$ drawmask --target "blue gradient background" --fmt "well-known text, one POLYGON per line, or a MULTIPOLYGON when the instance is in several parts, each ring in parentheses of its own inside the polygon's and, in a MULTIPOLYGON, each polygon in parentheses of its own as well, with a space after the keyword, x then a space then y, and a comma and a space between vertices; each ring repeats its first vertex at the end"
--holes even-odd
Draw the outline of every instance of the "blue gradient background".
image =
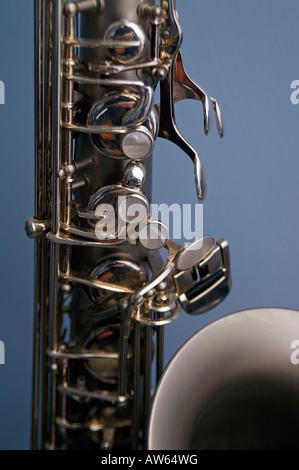
MULTIPOLYGON (((292 105, 290 83, 299 77, 299 63, 297 52, 299 41, 299 2, 294 0, 213 0, 205 1, 177 0, 184 35, 183 50, 187 70, 209 93, 220 101, 225 119, 225 138, 221 141, 214 128, 208 137, 203 135, 201 103, 188 101, 176 105, 177 120, 182 133, 199 151, 205 166, 208 184, 208 194, 204 206, 204 231, 218 239, 224 237, 230 241, 233 282, 232 292, 221 305, 202 317, 190 317, 184 314, 166 330, 166 355, 167 361, 187 338, 205 324, 219 317, 241 309, 272 306, 298 309, 298 242, 299 226, 298 219, 299 199, 298 180, 299 106, 292 105)), ((6 365, 0 365, 0 449, 29 449, 32 359, 33 291, 33 242, 27 239, 23 230, 24 220, 33 213, 33 2, 29 0, 0 0, 0 79, 6 84, 6 104, 0 106, 1 200, 1 271, 0 338, 6 344, 6 365)), ((186 156, 171 143, 159 141, 155 152, 153 186, 154 203, 196 203, 192 164, 186 156)))

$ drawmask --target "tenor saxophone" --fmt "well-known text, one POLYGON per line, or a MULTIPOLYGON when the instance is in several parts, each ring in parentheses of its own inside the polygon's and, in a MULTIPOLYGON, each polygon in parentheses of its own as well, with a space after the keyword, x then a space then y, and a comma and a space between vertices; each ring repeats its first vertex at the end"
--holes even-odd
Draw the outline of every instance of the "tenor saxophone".
POLYGON ((35 0, 35 214, 26 223, 26 232, 35 242, 34 357, 32 424, 32 449, 141 449, 147 447, 152 394, 164 369, 163 346, 165 325, 175 320, 182 309, 192 315, 203 313, 217 305, 230 291, 230 267, 228 243, 224 240, 217 241, 210 237, 201 237, 183 246, 170 240, 167 225, 152 216, 150 212, 152 159, 155 142, 158 137, 174 142, 190 159, 194 169, 195 190, 200 203, 204 200, 206 189, 203 165, 197 152, 179 132, 175 117, 174 103, 184 99, 195 99, 202 103, 205 135, 210 131, 212 112, 216 115, 219 133, 224 135, 220 105, 187 75, 181 51, 182 33, 175 0, 161 0, 159 5, 153 0, 35 0), (154 104, 155 90, 160 87, 160 104, 154 104), (164 248, 168 256, 163 258, 159 252, 164 248))

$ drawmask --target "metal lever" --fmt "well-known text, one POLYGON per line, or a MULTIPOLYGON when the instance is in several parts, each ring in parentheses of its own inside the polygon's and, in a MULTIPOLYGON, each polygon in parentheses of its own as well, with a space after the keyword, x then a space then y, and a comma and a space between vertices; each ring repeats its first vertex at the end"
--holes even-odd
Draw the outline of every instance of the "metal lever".
POLYGON ((212 120, 211 115, 211 111, 212 107, 210 99, 207 93, 195 82, 189 77, 185 69, 182 54, 179 50, 176 60, 175 64, 174 87, 174 101, 175 103, 185 99, 190 99, 197 100, 201 101, 203 106, 204 122, 204 131, 206 135, 209 133, 211 125, 212 120))
POLYGON ((211 99, 214 111, 215 111, 216 117, 217 128, 221 138, 222 136, 223 138, 224 132, 223 121, 221 109, 219 104, 216 99, 215 99, 211 97, 209 98, 211 99))
POLYGON ((206 93, 205 90, 192 80, 186 71, 183 60, 182 52, 179 50, 176 60, 175 65, 174 88, 174 103, 186 99, 191 99, 201 101, 203 106, 204 122, 204 131, 206 135, 209 133, 212 122, 211 110, 214 109, 216 116, 217 126, 220 136, 223 137, 223 123, 221 110, 217 101, 206 93))
POLYGON ((172 65, 165 80, 161 81, 160 86, 160 92, 161 96, 160 103, 160 125, 159 136, 174 143, 184 151, 191 159, 194 165, 194 173, 197 195, 199 202, 203 202, 206 194, 206 181, 203 166, 200 157, 190 144, 183 138, 177 127, 175 119, 173 91, 173 77, 174 65, 172 65))
MULTIPOLYGON (((199 100, 203 103, 204 119, 204 133, 208 134, 211 122, 211 107, 210 100, 206 92, 189 77, 185 69, 180 48, 182 40, 182 32, 177 17, 174 0, 170 0, 167 4, 168 8, 162 11, 165 18, 165 26, 170 34, 171 40, 165 39, 161 47, 161 52, 163 56, 169 58, 169 69, 166 79, 160 81, 160 87, 161 98, 160 103, 160 127, 159 136, 174 143, 182 149, 191 159, 194 165, 194 174, 197 194, 199 202, 203 202, 206 192, 206 184, 204 171, 201 160, 198 154, 188 142, 183 137, 179 131, 176 124, 174 108, 174 103, 183 99, 189 98, 199 100)), ((219 105, 216 100, 211 99, 213 108, 216 114, 218 129, 221 137, 223 134, 223 126, 221 113, 219 105)))
POLYGON ((182 40, 182 31, 178 21, 178 17, 175 5, 175 0, 171 0, 162 3, 163 16, 165 20, 165 31, 169 32, 171 40, 165 38, 161 46, 161 54, 169 59, 169 70, 166 78, 160 82, 160 92, 161 96, 160 105, 160 127, 159 136, 174 143, 182 149, 191 159, 194 165, 194 172, 197 195, 200 203, 204 200, 206 192, 206 184, 204 170, 199 156, 196 152, 180 133, 176 124, 174 109, 174 95, 173 90, 174 86, 175 66, 176 59, 179 53, 182 40))

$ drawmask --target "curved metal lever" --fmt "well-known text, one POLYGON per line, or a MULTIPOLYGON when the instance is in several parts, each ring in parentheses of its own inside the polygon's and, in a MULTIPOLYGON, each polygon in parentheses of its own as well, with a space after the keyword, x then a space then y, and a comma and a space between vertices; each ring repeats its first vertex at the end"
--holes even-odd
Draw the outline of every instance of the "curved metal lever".
POLYGON ((165 246, 169 252, 168 256, 165 262, 160 269, 152 278, 148 283, 143 286, 138 290, 129 298, 129 302, 125 314, 124 327, 123 332, 125 337, 128 338, 130 333, 130 323, 133 313, 134 309, 138 307, 143 301, 144 295, 159 284, 172 272, 175 267, 175 258, 176 256, 182 248, 180 245, 169 239, 165 246))
POLYGON ((169 31, 171 35, 171 40, 165 40, 161 46, 161 54, 169 59, 169 68, 167 78, 160 82, 160 92, 161 96, 160 103, 160 127, 159 136, 171 141, 181 148, 191 159, 194 165, 194 172, 197 195, 199 202, 203 202, 206 191, 206 186, 204 170, 199 155, 183 137, 178 130, 176 123, 174 109, 174 88, 175 66, 177 58, 180 54, 180 48, 182 40, 182 30, 178 21, 178 17, 175 5, 175 0, 170 0, 167 2, 162 2, 162 8, 165 19, 165 26, 169 31))
POLYGON ((222 114, 220 106, 216 99, 210 97, 216 116, 217 127, 221 138, 224 134, 223 121, 222 114))
POLYGON ((182 52, 179 50, 175 64, 174 87, 174 101, 175 103, 184 99, 191 99, 201 101, 203 106, 204 120, 204 131, 206 135, 209 133, 212 123, 212 107, 216 115, 217 126, 220 136, 223 137, 223 123, 221 110, 217 101, 206 93, 205 90, 190 78, 186 71, 183 60, 182 52))
POLYGON ((179 51, 176 60, 175 64, 174 85, 174 103, 186 99, 192 99, 196 100, 201 101, 203 106, 204 122, 204 132, 207 136, 210 130, 212 121, 211 111, 212 107, 210 99, 208 95, 203 88, 202 88, 195 82, 191 79, 187 73, 185 68, 181 51, 179 51))
POLYGON ((198 154, 188 142, 182 136, 177 127, 175 119, 173 93, 173 72, 174 66, 172 66, 166 79, 160 82, 160 91, 161 95, 160 110, 160 125, 159 136, 174 143, 182 149, 191 159, 194 165, 194 173, 197 195, 199 202, 203 202, 206 194, 206 183, 204 169, 200 158, 198 154))
POLYGON ((137 106, 125 114, 122 124, 125 126, 129 126, 133 124, 137 126, 143 123, 148 117, 153 107, 154 97, 154 91, 152 87, 148 86, 139 87, 140 98, 137 106))
POLYGON ((153 289, 171 274, 174 270, 179 271, 184 271, 190 269, 201 261, 205 259, 212 250, 214 245, 214 239, 207 236, 203 238, 195 240, 186 245, 183 246, 169 239, 165 245, 165 247, 169 252, 166 260, 153 275, 152 279, 130 296, 124 315, 124 321, 123 336, 128 339, 130 332, 130 323, 134 310, 142 304, 146 293, 153 289))

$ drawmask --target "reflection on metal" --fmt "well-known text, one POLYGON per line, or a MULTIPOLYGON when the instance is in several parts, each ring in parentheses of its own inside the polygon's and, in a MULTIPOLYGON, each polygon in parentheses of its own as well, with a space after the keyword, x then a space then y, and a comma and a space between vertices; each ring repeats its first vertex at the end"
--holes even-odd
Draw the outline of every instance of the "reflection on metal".
POLYGON ((141 58, 146 49, 146 39, 144 31, 135 23, 127 21, 119 21, 111 24, 105 34, 104 39, 111 42, 113 44, 123 41, 131 42, 131 47, 127 47, 123 48, 118 45, 114 46, 106 47, 106 50, 111 59, 124 64, 135 62, 141 58))

